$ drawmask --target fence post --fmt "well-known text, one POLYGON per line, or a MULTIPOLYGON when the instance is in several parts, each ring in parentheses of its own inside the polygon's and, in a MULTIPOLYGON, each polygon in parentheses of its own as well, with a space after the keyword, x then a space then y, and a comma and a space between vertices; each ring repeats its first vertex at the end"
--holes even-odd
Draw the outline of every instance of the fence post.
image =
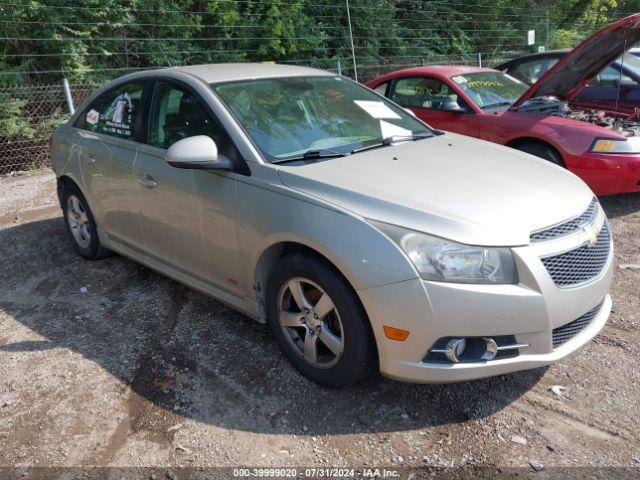
POLYGON ((478 66, 481 67, 482 67, 482 53, 478 52, 478 66))
POLYGON ((545 49, 547 50, 549 49, 550 33, 550 25, 549 14, 549 10, 547 7, 546 12, 546 17, 545 21, 546 35, 545 49))
POLYGON ((350 43, 352 56, 353 65, 354 73, 354 81, 358 81, 357 69, 355 51, 353 37, 351 20, 349 4, 349 0, 346 0, 347 17, 348 23, 350 43))
POLYGON ((341 63, 339 57, 337 60, 337 73, 340 77, 342 75, 341 68, 341 63))
POLYGON ((64 78, 63 81, 63 86, 66 100, 69 112, 72 116, 74 114, 75 110, 69 84, 68 79, 64 78))

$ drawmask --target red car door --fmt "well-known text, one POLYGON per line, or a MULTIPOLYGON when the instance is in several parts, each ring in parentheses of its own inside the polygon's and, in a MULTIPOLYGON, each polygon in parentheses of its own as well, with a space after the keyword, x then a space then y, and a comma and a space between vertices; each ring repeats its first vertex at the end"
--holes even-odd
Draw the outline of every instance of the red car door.
POLYGON ((391 86, 387 96, 400 105, 413 111, 416 116, 435 128, 475 137, 479 137, 479 127, 478 120, 474 112, 454 90, 442 80, 431 77, 415 76, 396 79, 391 86))

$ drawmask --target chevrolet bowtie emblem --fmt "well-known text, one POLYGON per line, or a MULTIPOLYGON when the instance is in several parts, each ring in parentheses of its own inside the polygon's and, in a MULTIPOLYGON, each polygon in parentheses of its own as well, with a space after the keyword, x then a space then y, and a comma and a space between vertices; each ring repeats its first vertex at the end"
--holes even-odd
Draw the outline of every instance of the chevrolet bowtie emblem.
POLYGON ((599 234, 597 227, 594 225, 586 225, 582 227, 582 231, 583 231, 586 237, 589 246, 592 246, 596 244, 598 237, 598 232, 599 234))

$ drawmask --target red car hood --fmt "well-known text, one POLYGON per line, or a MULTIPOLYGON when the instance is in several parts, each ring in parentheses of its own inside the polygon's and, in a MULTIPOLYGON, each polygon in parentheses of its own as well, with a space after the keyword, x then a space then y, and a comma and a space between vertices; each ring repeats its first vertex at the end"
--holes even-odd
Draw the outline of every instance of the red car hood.
POLYGON ((530 98, 542 96, 555 96, 568 100, 574 96, 608 65, 634 46, 640 41, 640 12, 612 24, 585 40, 560 60, 535 83, 512 105, 511 109, 516 109, 530 98))

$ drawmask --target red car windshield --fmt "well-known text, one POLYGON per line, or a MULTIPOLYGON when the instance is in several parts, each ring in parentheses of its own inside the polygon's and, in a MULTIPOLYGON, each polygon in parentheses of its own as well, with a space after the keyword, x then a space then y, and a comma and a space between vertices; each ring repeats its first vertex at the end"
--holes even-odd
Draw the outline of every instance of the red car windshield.
POLYGON ((457 84, 477 106, 484 110, 502 109, 507 108, 513 104, 529 87, 525 84, 508 75, 501 72, 485 71, 452 76, 451 80, 457 84))

